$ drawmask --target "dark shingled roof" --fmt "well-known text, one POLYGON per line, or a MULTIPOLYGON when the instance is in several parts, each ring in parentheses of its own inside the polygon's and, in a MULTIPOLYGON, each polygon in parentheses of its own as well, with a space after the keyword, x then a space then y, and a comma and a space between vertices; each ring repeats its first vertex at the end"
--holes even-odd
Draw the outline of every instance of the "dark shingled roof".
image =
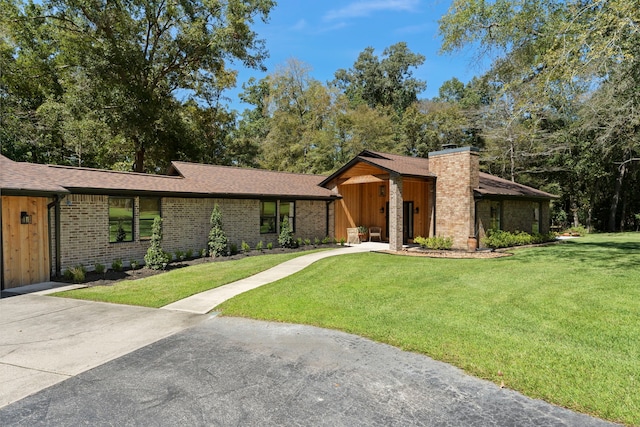
MULTIPOLYGON (((348 163, 330 176, 323 180, 319 185, 326 185, 357 163, 362 162, 376 166, 388 172, 392 172, 397 173, 403 176, 424 177, 436 177, 429 169, 429 159, 423 158, 399 155, 365 150, 358 155, 348 163)), ((479 187, 474 189, 477 194, 483 196, 518 197, 544 199, 557 198, 557 196, 520 184, 516 183, 485 173, 479 173, 479 187)))
POLYGON ((512 197, 521 197, 545 199, 557 198, 557 196, 551 194, 525 185, 520 184, 485 173, 481 172, 479 178, 479 187, 475 191, 481 195, 512 197))
POLYGON ((14 162, 0 155, 0 188, 4 191, 16 193, 34 193, 103 192, 113 193, 122 192, 149 192, 181 195, 198 195, 240 197, 283 197, 315 199, 330 199, 336 197, 331 191, 318 186, 324 176, 285 173, 260 170, 177 162, 173 162, 169 172, 174 176, 136 173, 64 166, 43 165, 14 162))

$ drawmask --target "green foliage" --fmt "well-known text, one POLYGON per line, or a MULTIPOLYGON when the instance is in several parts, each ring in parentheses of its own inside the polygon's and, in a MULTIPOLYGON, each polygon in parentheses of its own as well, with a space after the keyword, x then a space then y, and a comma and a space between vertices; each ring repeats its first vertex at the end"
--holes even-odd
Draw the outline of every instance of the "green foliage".
POLYGON ((304 245, 307 246, 311 245, 311 240, 312 239, 306 238, 304 240, 304 245))
POLYGON ((210 219, 211 228, 209 233, 208 242, 209 253, 211 257, 224 256, 228 254, 228 240, 226 234, 223 230, 222 219, 222 214, 218 205, 216 204, 212 211, 210 219))
POLYGON ((328 244, 333 242, 333 239, 331 237, 327 236, 325 236, 322 240, 322 244, 328 244))
POLYGON ((501 230, 489 230, 486 237, 482 238, 482 244, 487 247, 492 248, 502 248, 535 244, 542 243, 555 240, 555 233, 545 234, 535 233, 532 235, 528 233, 519 231, 513 233, 501 230))
POLYGON ((232 243, 231 242, 229 251, 231 255, 234 255, 238 253, 238 247, 236 243, 232 243))
POLYGON ((268 242, 266 247, 267 247, 268 250, 272 250, 273 248, 273 244, 272 242, 268 242))
POLYGON ((145 254, 144 259, 146 266, 151 269, 156 270, 163 268, 171 259, 170 255, 163 251, 162 246, 162 241, 163 237, 162 232, 162 218, 156 217, 153 222, 152 229, 152 233, 150 241, 150 246, 145 254))
POLYGON ((256 248, 256 251, 262 251, 263 249, 263 242, 262 240, 260 241, 256 244, 255 250, 256 248))
POLYGON ((284 218, 280 225, 280 233, 278 238, 278 242, 281 247, 286 248, 293 248, 298 246, 295 238, 294 237, 294 233, 290 226, 289 222, 287 217, 284 218))
POLYGON ((80 283, 84 281, 86 276, 86 270, 84 266, 80 264, 80 265, 66 269, 63 274, 64 278, 68 280, 72 280, 75 283, 80 283))
POLYGON ((342 237, 341 237, 339 241, 340 245, 343 246, 345 245, 346 241, 346 239, 342 237))
POLYGON ((251 248, 249 244, 243 240, 241 243, 241 248, 242 252, 247 253, 251 251, 251 248))
POLYGON ((575 227, 570 227, 567 229, 563 231, 563 234, 567 233, 572 235, 579 236, 583 236, 587 234, 588 234, 588 230, 583 226, 573 226, 575 227))
POLYGON ((314 240, 314 245, 317 246, 321 244, 322 243, 320 239, 317 237, 315 237, 314 240))
POLYGON ((193 252, 195 252, 191 249, 188 249, 185 254, 186 258, 189 259, 193 258, 193 252))
POLYGON ((97 262, 94 266, 94 271, 98 274, 104 274, 106 270, 106 269, 105 265, 98 263, 97 262))
POLYGON ((139 262, 133 259, 131 260, 130 261, 130 266, 132 270, 136 270, 139 266, 139 262))
POLYGON ((111 267, 113 271, 119 272, 123 270, 123 263, 122 259, 118 258, 119 259, 116 259, 112 262, 111 267))
POLYGON ((424 248, 436 250, 450 250, 453 245, 453 239, 449 237, 441 236, 437 236, 426 238, 418 236, 413 241, 418 244, 424 248))

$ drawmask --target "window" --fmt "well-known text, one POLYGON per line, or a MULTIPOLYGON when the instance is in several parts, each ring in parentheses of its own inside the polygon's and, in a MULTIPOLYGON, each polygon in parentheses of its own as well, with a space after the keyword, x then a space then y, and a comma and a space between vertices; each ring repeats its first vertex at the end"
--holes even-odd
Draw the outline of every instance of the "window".
POLYGON ((109 242, 128 242, 133 241, 134 231, 133 226, 134 198, 109 197, 109 242))
POLYGON ((260 222, 260 233, 276 233, 276 201, 261 201, 260 222))
POLYGON ((286 216, 288 220, 291 228, 295 232, 295 201, 261 201, 260 210, 260 233, 264 234, 269 233, 279 233, 279 226, 286 216))
POLYGON ((160 208, 162 199, 153 197, 140 197, 139 202, 140 203, 139 210, 139 229, 140 239, 150 239, 151 237, 154 219, 161 216, 160 208))
POLYGON ((286 216, 288 219, 289 225, 291 230, 295 232, 295 202, 291 201, 280 201, 279 205, 280 221, 281 224, 286 216))
POLYGON ((494 230, 501 230, 501 202, 490 202, 490 228, 494 230))

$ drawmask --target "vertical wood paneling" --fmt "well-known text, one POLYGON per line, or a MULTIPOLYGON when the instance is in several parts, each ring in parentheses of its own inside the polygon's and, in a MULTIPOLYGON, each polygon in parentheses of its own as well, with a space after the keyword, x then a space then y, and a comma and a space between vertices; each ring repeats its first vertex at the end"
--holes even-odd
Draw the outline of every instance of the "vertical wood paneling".
POLYGON ((4 288, 17 287, 49 280, 49 255, 47 210, 48 198, 39 197, 2 196, 2 214, 3 240, 2 245, 4 266, 3 270, 4 288), (31 216, 31 224, 20 224, 20 214, 23 210, 31 216))

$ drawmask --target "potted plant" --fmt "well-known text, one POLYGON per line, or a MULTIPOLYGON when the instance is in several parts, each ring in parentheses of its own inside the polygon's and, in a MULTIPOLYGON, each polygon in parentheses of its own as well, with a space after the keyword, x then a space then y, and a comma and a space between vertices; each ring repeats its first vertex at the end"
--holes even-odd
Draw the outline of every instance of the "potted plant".
POLYGON ((358 234, 360 241, 365 241, 367 238, 368 230, 369 229, 365 226, 362 225, 357 227, 358 229, 358 234))

